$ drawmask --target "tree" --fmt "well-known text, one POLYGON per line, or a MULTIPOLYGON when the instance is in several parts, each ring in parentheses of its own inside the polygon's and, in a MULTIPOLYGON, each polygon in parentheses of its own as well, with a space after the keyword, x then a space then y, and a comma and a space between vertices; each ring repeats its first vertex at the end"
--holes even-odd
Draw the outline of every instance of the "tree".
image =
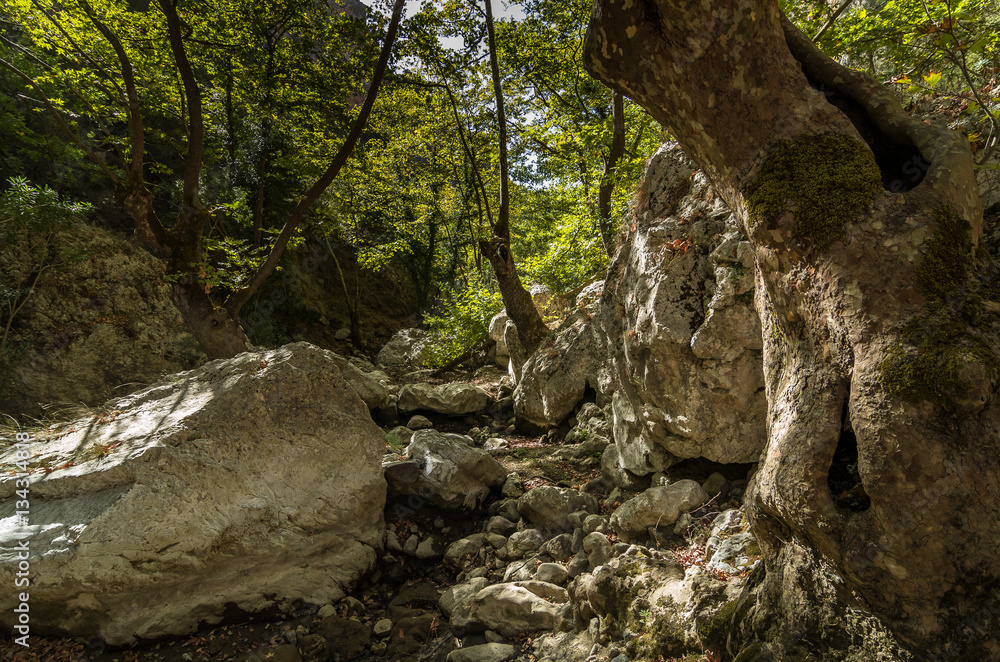
POLYGON ((510 213, 506 118, 491 4, 493 0, 485 0, 485 14, 489 48, 489 57, 497 116, 499 151, 500 189, 497 220, 492 229, 492 238, 480 240, 480 249, 491 263, 499 286, 508 315, 517 327, 519 339, 526 354, 531 355, 549 333, 530 295, 521 283, 511 249, 509 217, 510 213))
MULTIPOLYGON (((180 8, 175 0, 158 0, 158 11, 131 11, 114 3, 100 4, 81 0, 78 11, 63 11, 34 2, 20 2, 15 7, 22 31, 33 35, 40 48, 29 56, 41 63, 44 48, 54 53, 56 61, 71 61, 67 76, 58 75, 54 64, 45 64, 52 77, 86 100, 82 87, 101 102, 94 109, 125 120, 126 138, 122 141, 109 126, 105 140, 117 148, 122 172, 108 165, 81 133, 70 126, 37 80, 3 59, 0 65, 25 81, 39 96, 70 138, 83 149, 115 185, 115 198, 135 223, 136 236, 166 262, 173 285, 173 298, 190 329, 210 358, 230 357, 247 348, 239 321, 240 310, 276 268, 283 252, 310 208, 332 182, 347 161, 366 124, 386 70, 402 14, 403 0, 396 0, 383 44, 363 103, 341 145, 324 170, 290 210, 273 245, 254 273, 231 291, 221 304, 213 300, 203 279, 203 236, 212 219, 212 210, 202 200, 206 154, 212 150, 214 136, 209 135, 205 96, 222 96, 231 112, 231 78, 221 72, 206 81, 203 70, 221 69, 212 49, 229 49, 240 36, 238 25, 229 24, 229 15, 244 16, 260 10, 250 6, 180 8), (147 170, 147 139, 163 132, 172 121, 183 127, 183 154, 178 163, 180 174, 176 199, 166 204, 155 195, 147 170), (160 220, 165 208, 174 214, 173 224, 160 220), (205 95, 221 82, 222 95, 205 95), (148 127, 151 117, 162 124, 148 127), (192 53, 205 56, 193 61, 192 53)), ((316 53, 302 52, 303 61, 321 61, 316 53)), ((330 12, 320 11, 322 25, 329 25, 330 12)), ((24 47, 6 38, 9 48, 24 51, 24 47)), ((230 144, 233 140, 232 121, 227 121, 230 144)))
MULTIPOLYGON (((998 621, 1000 483, 992 479, 1000 470, 1000 404, 994 394, 1000 374, 998 354, 997 271, 990 255, 983 255, 983 219, 968 142, 957 133, 907 117, 893 94, 870 77, 841 66, 824 55, 767 0, 747 0, 711 7, 671 0, 596 0, 585 48, 585 64, 596 77, 640 103, 675 136, 739 217, 756 256, 756 303, 764 332, 764 369, 769 415, 769 439, 746 500, 769 574, 779 591, 783 564, 801 546, 828 560, 871 609, 921 659, 995 659, 1000 652, 998 621), (856 480, 871 502, 854 510, 838 507, 829 488, 828 473, 837 452, 857 453, 856 480)), ((747 620, 740 624, 762 643, 767 636, 747 620)))

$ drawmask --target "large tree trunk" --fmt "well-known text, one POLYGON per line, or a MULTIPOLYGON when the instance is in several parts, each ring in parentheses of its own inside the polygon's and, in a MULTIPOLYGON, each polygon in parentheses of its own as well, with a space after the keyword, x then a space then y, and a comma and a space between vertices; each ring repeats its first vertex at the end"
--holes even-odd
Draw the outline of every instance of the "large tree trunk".
POLYGON ((888 91, 871 79, 833 63, 782 17, 773 1, 745 0, 708 6, 683 0, 596 0, 585 46, 585 64, 595 76, 639 102, 678 139, 739 217, 756 254, 758 307, 765 341, 764 366, 769 412, 769 442, 746 499, 769 573, 780 574, 780 563, 796 545, 827 559, 881 620, 922 659, 1000 659, 997 629, 1000 544, 1000 408, 993 394, 998 371, 994 269, 989 282, 977 277, 975 251, 982 233, 982 211, 967 143, 955 133, 910 119, 888 91), (830 491, 830 468, 857 454, 855 495, 868 495, 849 503, 830 491))

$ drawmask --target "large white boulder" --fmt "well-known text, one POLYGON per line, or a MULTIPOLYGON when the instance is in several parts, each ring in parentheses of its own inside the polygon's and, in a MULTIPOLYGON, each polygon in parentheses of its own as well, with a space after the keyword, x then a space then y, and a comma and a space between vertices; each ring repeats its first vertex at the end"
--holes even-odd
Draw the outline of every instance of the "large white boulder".
MULTIPOLYGON (((30 442, 29 518, 26 527, 16 520, 16 449, 7 446, 0 457, 0 584, 15 587, 19 545, 28 545, 31 628, 78 635, 97 635, 115 646, 143 638, 191 633, 201 621, 218 622, 228 602, 250 612, 299 600, 323 604, 343 597, 344 591, 372 567, 384 535, 383 508, 386 487, 379 465, 385 441, 363 401, 343 378, 332 355, 305 342, 213 362, 107 404, 101 413, 48 429, 30 442)), ((11 632, 17 591, 0 591, 0 623, 11 632)))

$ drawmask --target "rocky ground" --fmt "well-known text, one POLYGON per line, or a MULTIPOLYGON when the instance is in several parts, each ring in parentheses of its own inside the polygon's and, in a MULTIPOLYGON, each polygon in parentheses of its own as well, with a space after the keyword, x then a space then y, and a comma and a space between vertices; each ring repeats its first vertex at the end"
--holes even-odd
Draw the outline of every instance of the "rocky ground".
MULTIPOLYGON (((638 477, 620 468, 609 428, 609 408, 583 401, 566 423, 544 435, 524 436, 514 428, 512 392, 503 373, 489 366, 454 383, 431 379, 426 371, 408 374, 408 384, 389 384, 406 425, 384 417, 385 453, 383 464, 390 494, 385 506, 386 540, 375 568, 349 595, 331 605, 304 602, 251 615, 231 606, 222 625, 200 628, 193 636, 160 638, 112 648, 98 639, 34 638, 30 650, 21 650, 7 638, 0 645, 0 659, 22 662, 97 661, 243 661, 304 662, 360 660, 537 661, 723 659, 726 625, 747 576, 759 561, 759 551, 738 508, 749 466, 686 460, 652 476, 638 477)), ((361 360, 352 364, 371 381, 399 381, 361 360)))

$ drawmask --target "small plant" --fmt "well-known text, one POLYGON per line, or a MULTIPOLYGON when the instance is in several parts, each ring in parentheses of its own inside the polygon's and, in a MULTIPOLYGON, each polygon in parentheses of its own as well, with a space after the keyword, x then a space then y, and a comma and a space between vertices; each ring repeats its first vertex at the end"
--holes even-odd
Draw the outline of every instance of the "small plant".
POLYGON ((393 449, 398 451, 403 449, 405 445, 402 439, 394 432, 388 432, 385 436, 385 440, 388 446, 393 449))

